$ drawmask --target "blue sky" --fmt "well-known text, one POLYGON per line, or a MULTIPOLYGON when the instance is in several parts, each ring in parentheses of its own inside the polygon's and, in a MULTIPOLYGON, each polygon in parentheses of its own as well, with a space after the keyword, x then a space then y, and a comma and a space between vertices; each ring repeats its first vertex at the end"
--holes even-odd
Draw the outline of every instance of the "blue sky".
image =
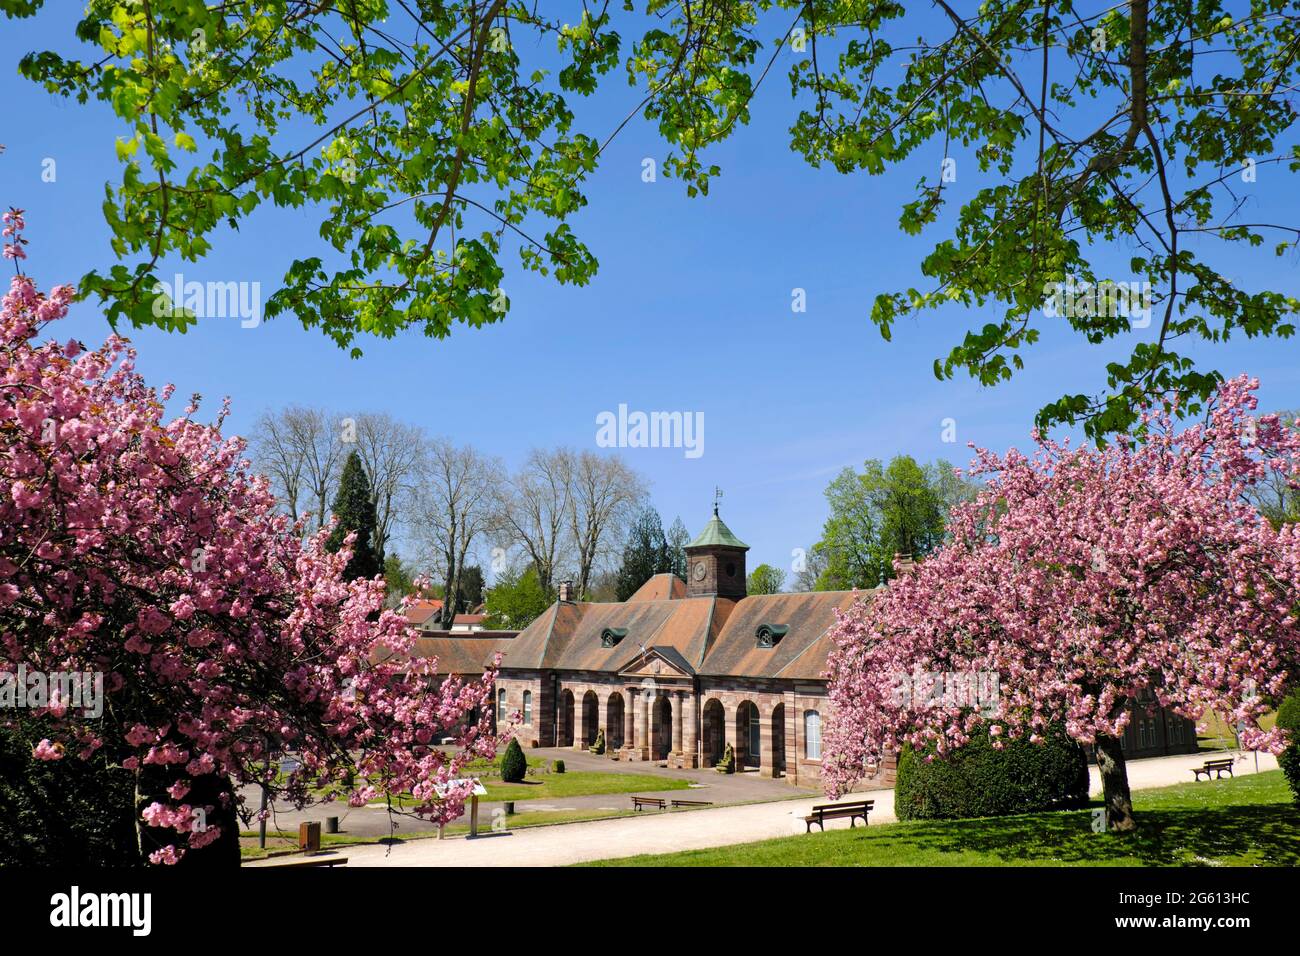
MULTIPOLYGON (((922 282, 917 263, 943 234, 941 224, 914 238, 898 231, 898 216, 923 171, 937 170, 941 154, 932 150, 876 178, 811 169, 787 147, 793 108, 783 70, 775 70, 753 104, 753 120, 711 156, 722 168, 707 197, 688 199, 677 181, 641 182, 642 159, 666 153, 651 125, 637 119, 612 143, 587 191, 591 205, 570 222, 601 262, 598 276, 585 288, 562 286, 511 267, 504 283, 512 308, 504 322, 479 330, 458 327, 445 341, 414 335, 362 342, 366 355, 354 361, 321 335, 284 318, 247 330, 233 320, 207 320, 185 335, 133 329, 141 369, 152 383, 175 382, 180 397, 199 391, 212 413, 226 394, 234 399, 230 429, 242 433, 264 410, 295 403, 345 410, 382 410, 517 464, 533 446, 595 447, 596 414, 618 408, 704 412, 704 455, 689 460, 680 449, 626 449, 621 453, 651 481, 652 497, 666 525, 679 515, 694 534, 708 517, 715 484, 724 488, 722 515, 751 548, 750 568, 762 561, 789 569, 792 550, 815 542, 825 515, 824 486, 844 466, 900 454, 967 462, 967 440, 997 449, 1026 444, 1035 409, 1067 391, 1099 391, 1104 361, 1131 349, 1130 339, 1097 349, 1046 322, 1043 341, 1026 355, 1027 369, 1010 382, 988 390, 968 380, 935 381, 931 363, 994 311, 954 310, 899 323, 886 343, 867 317, 877 293, 922 282), (791 289, 807 290, 807 312, 791 312, 791 289), (943 443, 941 421, 956 420, 958 444, 943 443)), ((105 107, 57 100, 15 74, 18 57, 36 47, 72 50, 68 20, 0 21, 0 68, 8 72, 0 165, 0 203, 28 210, 29 271, 42 286, 69 281, 112 261, 100 208, 105 182, 121 175, 112 147, 119 130, 105 107), (57 181, 42 182, 42 160, 57 160, 57 181)), ((311 212, 266 209, 254 214, 239 233, 219 232, 207 261, 179 266, 188 278, 258 280, 269 295, 293 257, 318 246, 311 212)), ((1194 351, 1226 374, 1247 371, 1262 378, 1262 401, 1269 407, 1300 406, 1295 341, 1241 341, 1194 351)), ((636 104, 636 92, 616 73, 606 90, 577 105, 582 127, 602 137, 636 104)), ((1294 178, 1261 169, 1258 183, 1237 187, 1280 222, 1299 205, 1294 178)), ((1295 263, 1266 253, 1225 262, 1245 280, 1296 294, 1295 263)), ((97 342, 109 329, 93 303, 80 303, 59 334, 97 342)), ((958 154, 957 198, 981 187, 976 166, 958 154)))

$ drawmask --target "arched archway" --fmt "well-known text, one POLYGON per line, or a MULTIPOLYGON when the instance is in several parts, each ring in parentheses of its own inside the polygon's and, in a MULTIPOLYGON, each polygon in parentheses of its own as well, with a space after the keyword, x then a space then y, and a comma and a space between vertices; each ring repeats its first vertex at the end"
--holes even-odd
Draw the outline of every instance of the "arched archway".
POLYGON ((607 752, 620 748, 624 745, 625 710, 625 702, 621 693, 615 692, 610 694, 606 704, 606 740, 607 752))
POLYGON ((572 746, 574 739, 574 696, 571 690, 566 689, 562 693, 560 699, 557 732, 557 746, 572 746))
POLYGON ((753 701, 745 700, 738 705, 736 715, 736 739, 735 744, 737 768, 759 769, 760 765, 761 741, 761 720, 757 706, 753 701))
POLYGON ((599 716, 599 702, 596 693, 589 689, 582 697, 582 720, 581 724, 582 732, 581 742, 583 746, 589 746, 595 743, 598 732, 599 716))
POLYGON ((723 755, 725 735, 725 713, 722 703, 715 698, 711 698, 704 705, 702 715, 701 750, 703 767, 713 767, 723 755))
POLYGON ((776 705, 771 716, 770 736, 771 742, 771 754, 770 769, 772 777, 781 777, 785 772, 785 714, 784 703, 776 705))
POLYGON ((651 722, 651 760, 666 760, 672 748, 672 705, 667 695, 662 694, 657 696, 652 707, 651 722))

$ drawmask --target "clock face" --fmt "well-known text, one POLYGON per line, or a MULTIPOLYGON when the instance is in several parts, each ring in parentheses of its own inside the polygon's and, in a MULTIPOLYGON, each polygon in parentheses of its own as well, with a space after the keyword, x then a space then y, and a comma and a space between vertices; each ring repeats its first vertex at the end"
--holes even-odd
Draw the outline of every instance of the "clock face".
POLYGON ((698 581, 702 581, 705 577, 707 573, 706 564, 702 561, 695 563, 693 572, 694 578, 698 581))

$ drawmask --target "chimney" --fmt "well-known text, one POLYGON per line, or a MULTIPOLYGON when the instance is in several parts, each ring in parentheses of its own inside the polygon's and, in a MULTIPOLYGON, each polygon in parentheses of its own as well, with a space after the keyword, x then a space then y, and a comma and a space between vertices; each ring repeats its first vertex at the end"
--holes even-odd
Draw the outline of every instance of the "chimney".
POLYGON ((573 582, 570 580, 564 580, 559 582, 558 587, 558 601, 562 603, 573 603, 574 598, 573 593, 573 582))

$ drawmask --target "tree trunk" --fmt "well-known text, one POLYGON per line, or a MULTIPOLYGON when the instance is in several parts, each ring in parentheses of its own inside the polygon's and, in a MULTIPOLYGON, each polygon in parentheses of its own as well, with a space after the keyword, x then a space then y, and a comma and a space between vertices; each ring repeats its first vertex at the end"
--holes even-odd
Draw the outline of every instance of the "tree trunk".
POLYGON ((1130 832, 1136 829, 1125 762, 1120 740, 1114 737, 1098 736, 1095 746, 1096 758, 1102 782, 1107 828, 1113 832, 1130 832))
MULTIPOLYGON (((238 867, 241 861, 239 827, 233 782, 228 778, 208 773, 195 778, 183 802, 198 807, 212 807, 202 817, 202 827, 220 827, 218 838, 200 850, 186 850, 179 864, 188 869, 204 867, 225 868, 238 867)), ((136 815, 137 836, 142 856, 147 857, 149 853, 164 846, 182 844, 184 838, 173 829, 151 827, 141 817, 141 811, 151 802, 171 802, 165 786, 180 776, 166 768, 150 767, 138 776, 136 815)))

